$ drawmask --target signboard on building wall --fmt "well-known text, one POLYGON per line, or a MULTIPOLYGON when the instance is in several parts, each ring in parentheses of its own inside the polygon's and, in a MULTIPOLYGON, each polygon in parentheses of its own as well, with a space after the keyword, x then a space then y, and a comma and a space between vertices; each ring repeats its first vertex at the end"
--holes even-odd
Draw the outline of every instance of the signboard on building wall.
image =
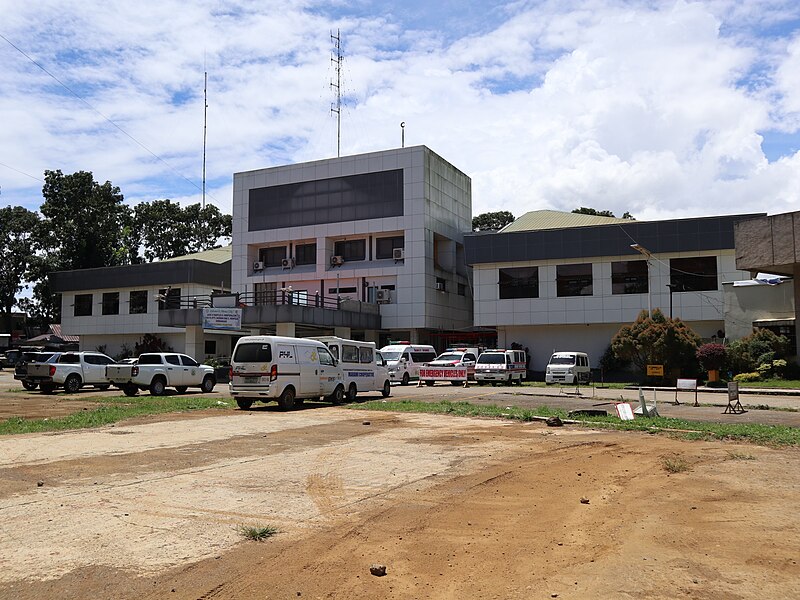
POLYGON ((203 322, 203 329, 233 330, 237 331, 241 329, 242 315, 242 309, 238 308, 202 308, 203 322))

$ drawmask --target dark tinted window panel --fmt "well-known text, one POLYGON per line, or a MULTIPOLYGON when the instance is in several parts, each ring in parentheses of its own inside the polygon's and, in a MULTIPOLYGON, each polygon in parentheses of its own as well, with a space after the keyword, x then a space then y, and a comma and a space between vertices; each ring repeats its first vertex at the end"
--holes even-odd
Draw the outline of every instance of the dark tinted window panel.
POLYGON ((309 244, 300 244, 295 247, 295 261, 297 265, 312 265, 316 263, 316 243, 309 244))
POLYGON ((147 304, 148 294, 147 290, 141 290, 139 291, 134 291, 130 292, 129 305, 129 314, 143 314, 147 313, 147 304))
POLYGON ((375 259, 389 259, 393 258, 393 250, 396 248, 404 248, 404 236, 397 236, 393 237, 376 238, 376 252, 375 259))
POLYGON ((400 169, 314 181, 251 189, 249 193, 249 231, 267 230, 299 225, 311 225, 324 223, 399 216, 403 215, 403 170, 400 169))
POLYGON ((119 292, 110 292, 106 293, 103 293, 102 302, 102 315, 115 315, 119 314, 119 292))
POLYGON ((521 268, 507 268, 499 270, 499 299, 527 298, 539 298, 539 286, 538 267, 523 267, 521 268))
POLYGON ((712 291, 718 289, 717 274, 717 264, 716 257, 701 257, 670 259, 670 285, 673 292, 694 291, 712 291))
POLYGON ((583 264, 561 265, 557 265, 557 297, 583 296, 591 296, 593 291, 592 265, 588 263, 583 264))
POLYGON ((644 260, 637 260, 633 261, 612 262, 612 294, 641 294, 648 293, 648 273, 647 262, 644 260))
POLYGON ((353 261, 362 261, 366 259, 366 240, 362 239, 357 240, 342 240, 335 242, 334 249, 334 254, 338 256, 342 256, 346 262, 353 261))
POLYGON ((240 363, 256 362, 259 363, 268 363, 272 361, 271 346, 267 343, 245 343, 236 345, 233 361, 240 363))
POLYGON ((264 262, 266 267, 281 267, 283 258, 286 258, 286 247, 284 246, 264 248, 259 249, 259 261, 264 262))
POLYGON ((177 309, 181 308, 181 288, 163 288, 159 290, 159 310, 177 309))
POLYGON ((74 310, 74 316, 92 316, 92 294, 75 295, 74 310))

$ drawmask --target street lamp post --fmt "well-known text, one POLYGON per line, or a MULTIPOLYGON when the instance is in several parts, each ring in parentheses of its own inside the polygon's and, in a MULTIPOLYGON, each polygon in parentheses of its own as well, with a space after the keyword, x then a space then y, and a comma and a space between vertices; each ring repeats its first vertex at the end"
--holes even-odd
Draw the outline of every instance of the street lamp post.
POLYGON ((651 293, 650 276, 650 261, 652 257, 651 252, 639 244, 635 243, 630 245, 630 247, 638 252, 643 255, 646 259, 647 270, 648 298, 648 315, 652 317, 651 293))

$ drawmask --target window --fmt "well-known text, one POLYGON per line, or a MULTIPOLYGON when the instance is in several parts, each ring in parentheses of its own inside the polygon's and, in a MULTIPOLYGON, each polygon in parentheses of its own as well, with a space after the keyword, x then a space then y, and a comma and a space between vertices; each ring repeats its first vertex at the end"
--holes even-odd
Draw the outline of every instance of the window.
POLYGON ((357 346, 342 344, 342 363, 359 363, 359 350, 357 346))
POLYGON ((143 290, 139 291, 134 291, 130 292, 129 305, 129 314, 143 314, 147 313, 147 306, 148 294, 147 290, 143 290))
POLYGON ((377 238, 376 241, 376 250, 375 259, 393 259, 393 250, 396 248, 404 248, 404 236, 400 236, 377 238))
POLYGON ((263 248, 259 249, 259 260, 265 264, 265 267, 278 267, 282 266, 282 262, 286 257, 286 246, 263 248))
POLYGON ((359 358, 361 363, 367 364, 372 363, 374 359, 373 354, 373 349, 370 347, 361 347, 359 350, 359 358))
POLYGON ((205 340, 204 345, 204 354, 209 355, 216 355, 216 340, 205 340))
POLYGON ((591 296, 593 292, 592 266, 590 262, 581 264, 558 265, 556 281, 557 285, 557 297, 582 296, 591 296))
POLYGON ((115 315, 119 314, 119 292, 110 292, 106 293, 103 293, 102 300, 102 315, 115 315))
POLYGON ((165 355, 164 358, 166 362, 167 363, 173 365, 181 365, 180 360, 178 356, 176 355, 165 355))
POLYGON ((466 285, 461 283, 458 283, 457 289, 458 291, 458 295, 462 296, 466 296, 466 285))
POLYGON ((444 292, 447 291, 447 280, 443 278, 437 277, 436 280, 436 290, 444 292))
POLYGON ((335 362, 332 356, 328 351, 323 349, 318 349, 318 355, 320 364, 325 365, 334 366, 335 362))
POLYGON ((329 350, 333 357, 337 360, 339 359, 339 351, 338 346, 329 346, 329 350))
POLYGON ((539 267, 522 267, 520 268, 505 268, 499 270, 499 299, 527 298, 539 298, 539 267))
POLYGON ((340 287, 338 288, 334 287, 329 289, 329 294, 342 294, 357 293, 357 287, 340 287))
POLYGON ((271 344, 257 343, 245 343, 243 344, 237 344, 234 352, 233 361, 241 363, 268 363, 272 362, 271 344))
POLYGON ((199 366, 197 362, 192 358, 186 355, 180 355, 181 360, 184 366, 192 367, 196 367, 199 366))
POLYGON ((718 289, 717 274, 717 261, 715 256, 705 257, 683 258, 670 259, 670 285, 673 291, 677 292, 688 291, 712 291, 718 289))
POLYGON ((415 363, 421 363, 428 362, 432 361, 436 359, 436 353, 428 351, 420 351, 416 352, 412 352, 411 355, 415 363))
POLYGON ((163 363, 161 355, 157 354, 143 354, 139 356, 138 363, 140 365, 159 365, 163 363))
POLYGON ((74 316, 92 316, 92 306, 93 294, 80 294, 75 296, 74 307, 74 316))
POLYGON ((341 256, 343 257, 345 261, 363 261, 366 257, 366 240, 362 239, 355 240, 344 240, 336 241, 334 247, 334 255, 341 256))
POLYGON ((635 261, 612 262, 612 294, 643 294, 648 293, 648 270, 647 261, 643 260, 633 260, 635 261))
POLYGON ((61 364, 80 364, 80 356, 76 354, 63 354, 58 361, 60 365, 61 364))
POLYGON ((311 243, 307 244, 298 244, 295 248, 295 265, 312 265, 316 264, 316 243, 311 243))
POLYGON ((159 289, 159 296, 164 299, 159 299, 159 310, 173 309, 177 309, 181 308, 181 302, 180 298, 181 292, 181 288, 165 288, 159 289))

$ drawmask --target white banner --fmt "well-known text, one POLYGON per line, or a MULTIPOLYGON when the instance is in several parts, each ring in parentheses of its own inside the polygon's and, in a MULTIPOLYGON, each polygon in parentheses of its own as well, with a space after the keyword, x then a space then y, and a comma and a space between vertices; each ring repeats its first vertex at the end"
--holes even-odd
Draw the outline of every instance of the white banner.
POLYGON ((419 379, 427 381, 435 380, 466 381, 468 374, 466 367, 459 367, 441 366, 439 367, 422 367, 419 371, 419 379))
POLYGON ((233 330, 237 331, 241 329, 242 315, 242 309, 238 308, 203 308, 203 329, 233 330))

